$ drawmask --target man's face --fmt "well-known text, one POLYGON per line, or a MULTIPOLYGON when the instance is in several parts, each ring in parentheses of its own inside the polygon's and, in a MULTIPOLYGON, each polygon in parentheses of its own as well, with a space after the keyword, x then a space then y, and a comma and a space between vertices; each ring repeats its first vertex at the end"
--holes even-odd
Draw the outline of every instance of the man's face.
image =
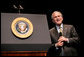
POLYGON ((58 24, 56 25, 60 25, 62 23, 63 19, 62 14, 59 12, 54 12, 52 15, 53 20, 52 18, 53 23, 58 24))

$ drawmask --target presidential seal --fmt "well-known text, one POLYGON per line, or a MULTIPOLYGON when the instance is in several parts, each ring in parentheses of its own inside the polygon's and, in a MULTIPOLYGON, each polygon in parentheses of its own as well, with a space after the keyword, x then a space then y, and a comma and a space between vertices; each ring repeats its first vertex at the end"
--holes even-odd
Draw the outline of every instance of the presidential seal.
POLYGON ((22 38, 26 38, 30 36, 32 34, 33 30, 33 26, 30 20, 24 17, 19 17, 17 18, 12 22, 11 27, 12 31, 17 37, 22 38))

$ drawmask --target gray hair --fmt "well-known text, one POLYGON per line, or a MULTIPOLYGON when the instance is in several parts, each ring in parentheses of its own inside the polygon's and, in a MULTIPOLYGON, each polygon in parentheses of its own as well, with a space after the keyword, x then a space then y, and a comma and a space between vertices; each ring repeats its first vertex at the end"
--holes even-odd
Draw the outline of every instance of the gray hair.
POLYGON ((51 19, 53 19, 53 13, 59 12, 62 16, 63 18, 63 14, 59 11, 54 11, 51 16, 51 19))

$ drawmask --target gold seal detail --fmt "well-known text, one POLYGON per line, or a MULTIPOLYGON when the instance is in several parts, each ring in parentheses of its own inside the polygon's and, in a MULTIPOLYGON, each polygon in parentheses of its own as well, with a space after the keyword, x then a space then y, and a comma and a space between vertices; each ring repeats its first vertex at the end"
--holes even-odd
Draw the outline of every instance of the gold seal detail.
POLYGON ((33 30, 33 26, 30 20, 24 17, 19 17, 17 18, 12 22, 11 27, 12 31, 17 37, 22 38, 26 38, 30 36, 32 34, 33 30))

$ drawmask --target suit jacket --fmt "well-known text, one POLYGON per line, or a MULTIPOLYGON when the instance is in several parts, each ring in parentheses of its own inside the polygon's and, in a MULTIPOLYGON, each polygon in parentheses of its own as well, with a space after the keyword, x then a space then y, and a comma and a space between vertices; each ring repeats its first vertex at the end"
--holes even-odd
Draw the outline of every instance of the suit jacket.
MULTIPOLYGON (((63 50, 64 56, 77 56, 77 52, 76 48, 78 47, 79 42, 79 38, 77 33, 74 27, 75 26, 69 25, 64 24, 63 27, 63 36, 69 39, 69 43, 65 42, 67 43, 64 43, 63 50)), ((56 49, 55 44, 55 42, 56 44, 59 37, 59 35, 57 31, 56 26, 54 27, 51 29, 50 28, 50 33, 52 45, 48 51, 47 55, 50 56, 61 56, 62 51, 61 51, 60 47, 59 49, 56 49)))

